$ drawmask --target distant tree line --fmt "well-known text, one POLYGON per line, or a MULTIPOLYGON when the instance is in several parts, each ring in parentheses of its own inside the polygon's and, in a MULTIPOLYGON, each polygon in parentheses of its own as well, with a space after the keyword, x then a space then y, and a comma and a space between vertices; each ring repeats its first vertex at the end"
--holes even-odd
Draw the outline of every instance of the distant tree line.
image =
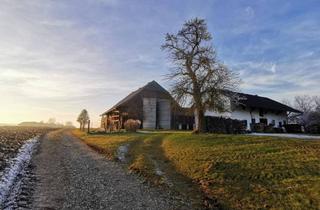
POLYGON ((46 122, 42 121, 38 122, 34 121, 28 121, 19 123, 18 126, 22 126, 39 127, 45 127, 62 128, 66 127, 69 128, 74 128, 74 126, 72 122, 70 121, 65 122, 65 124, 63 124, 58 122, 57 123, 55 118, 48 118, 50 119, 46 122))

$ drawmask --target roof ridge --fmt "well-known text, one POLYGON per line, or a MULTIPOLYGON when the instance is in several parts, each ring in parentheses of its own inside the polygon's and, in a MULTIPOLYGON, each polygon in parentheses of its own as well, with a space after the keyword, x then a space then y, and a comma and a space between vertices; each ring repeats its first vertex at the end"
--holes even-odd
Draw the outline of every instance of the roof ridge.
POLYGON ((123 103, 135 96, 135 95, 140 93, 140 92, 146 88, 148 88, 150 85, 150 88, 160 89, 156 91, 163 91, 167 93, 171 96, 171 94, 157 82, 154 80, 152 80, 145 85, 132 92, 125 97, 121 100, 118 102, 108 110, 101 114, 102 115, 114 109, 119 106, 123 103))

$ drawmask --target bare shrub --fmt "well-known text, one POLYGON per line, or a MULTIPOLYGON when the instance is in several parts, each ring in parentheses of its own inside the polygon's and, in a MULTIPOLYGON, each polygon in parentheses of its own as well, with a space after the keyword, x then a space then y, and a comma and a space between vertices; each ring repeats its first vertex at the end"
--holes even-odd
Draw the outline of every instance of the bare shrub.
POLYGON ((124 124, 124 126, 126 131, 135 132, 140 128, 141 122, 138 120, 131 119, 127 120, 124 124))

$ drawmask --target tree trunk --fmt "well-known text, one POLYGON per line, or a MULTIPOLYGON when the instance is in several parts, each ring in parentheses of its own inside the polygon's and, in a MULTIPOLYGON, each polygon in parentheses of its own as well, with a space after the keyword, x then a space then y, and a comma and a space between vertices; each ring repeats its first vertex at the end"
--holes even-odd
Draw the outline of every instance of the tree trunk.
POLYGON ((88 125, 87 130, 88 128, 87 133, 90 133, 90 119, 87 123, 88 125))
POLYGON ((202 133, 206 132, 205 125, 206 127, 205 123, 205 119, 204 112, 202 109, 196 109, 195 113, 196 115, 195 119, 196 121, 196 131, 200 133, 202 133))

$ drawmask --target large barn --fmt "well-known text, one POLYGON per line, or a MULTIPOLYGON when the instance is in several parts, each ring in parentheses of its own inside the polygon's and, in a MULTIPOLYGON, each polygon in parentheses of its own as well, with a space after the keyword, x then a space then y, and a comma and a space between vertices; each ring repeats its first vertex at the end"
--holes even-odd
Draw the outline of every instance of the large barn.
MULTIPOLYGON (((191 108, 183 108, 173 99, 169 92, 155 81, 153 81, 130 94, 108 110, 101 114, 101 127, 105 129, 115 130, 123 128, 124 122, 128 119, 136 119, 141 121, 141 128, 146 129, 193 129, 195 125, 194 115, 191 108)), ((281 128, 287 123, 289 113, 302 113, 297 110, 271 99, 264 97, 242 93, 238 93, 241 99, 237 104, 231 104, 231 111, 222 113, 207 110, 205 113, 206 116, 211 116, 228 118, 240 120, 246 124, 247 130, 251 130, 253 125, 259 123, 274 127, 281 128)))
POLYGON ((168 91, 161 86, 156 81, 152 81, 130 94, 101 115, 101 127, 107 130, 108 129, 114 130, 123 128, 124 122, 128 119, 136 119, 141 121, 141 128, 148 129, 192 129, 194 121, 193 114, 189 109, 180 107, 172 97, 168 91))

